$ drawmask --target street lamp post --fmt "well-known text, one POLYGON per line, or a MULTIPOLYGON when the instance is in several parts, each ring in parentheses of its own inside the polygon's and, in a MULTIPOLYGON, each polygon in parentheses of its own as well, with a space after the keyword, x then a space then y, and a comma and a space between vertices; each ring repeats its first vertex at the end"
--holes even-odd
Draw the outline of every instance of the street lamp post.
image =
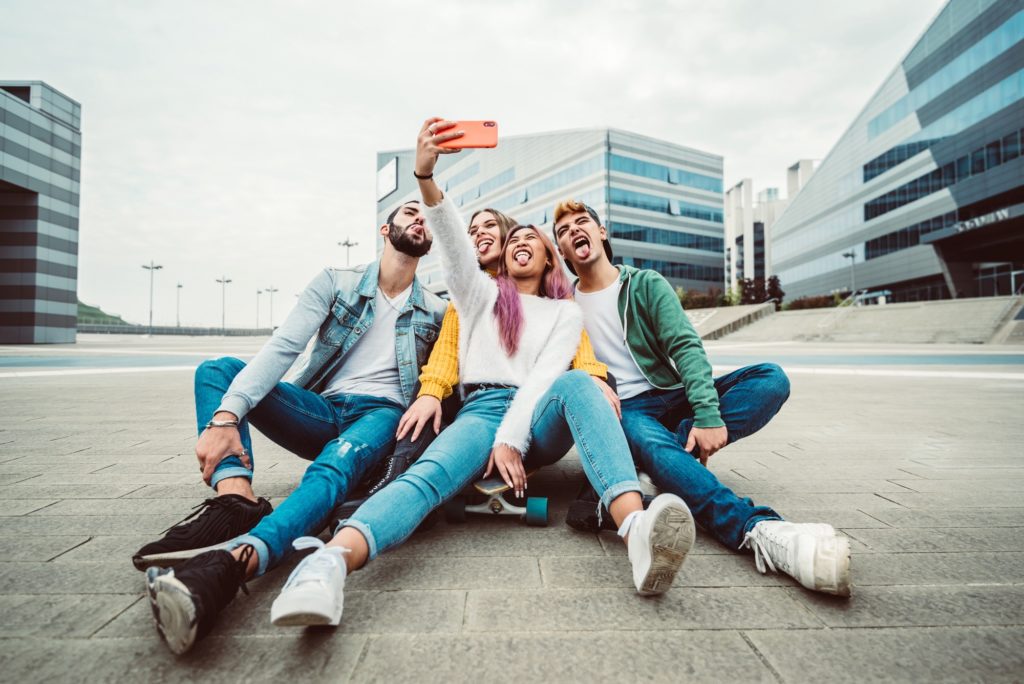
POLYGON ((226 285, 232 282, 232 280, 223 275, 221 279, 216 279, 216 282, 222 284, 222 333, 226 333, 226 285))
POLYGON ((152 335, 153 329, 153 299, 154 277, 154 272, 163 268, 163 265, 156 265, 152 259, 149 265, 142 265, 143 268, 149 271, 150 277, 149 317, 149 334, 152 335))
POLYGON ((180 292, 183 287, 182 283, 177 283, 176 290, 177 295, 176 300, 176 323, 178 328, 182 327, 181 326, 180 321, 180 292))
POLYGON ((851 296, 856 295, 855 274, 854 267, 856 254, 852 250, 848 252, 844 252, 842 256, 851 260, 850 263, 851 291, 851 296))
POLYGON ((336 243, 340 246, 346 247, 346 266, 348 266, 350 261, 350 251, 351 247, 358 245, 358 242, 351 241, 348 237, 342 242, 336 243))
POLYGON ((270 299, 269 308, 270 322, 269 324, 272 331, 273 329, 273 294, 280 289, 270 286, 264 289, 269 295, 269 301, 270 299))
POLYGON ((259 323, 260 301, 260 296, 263 291, 257 288, 256 293, 256 329, 259 330, 259 323))

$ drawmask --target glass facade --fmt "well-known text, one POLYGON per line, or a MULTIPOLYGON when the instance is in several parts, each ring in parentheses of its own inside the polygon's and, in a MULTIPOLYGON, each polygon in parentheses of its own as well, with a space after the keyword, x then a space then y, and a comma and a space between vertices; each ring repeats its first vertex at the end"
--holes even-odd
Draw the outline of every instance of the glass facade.
POLYGON ((952 60, 934 74, 868 122, 868 136, 874 138, 974 73, 1024 39, 1024 10, 1015 14, 1007 21, 952 60))
MULTIPOLYGON (((466 215, 485 206, 501 210, 522 224, 533 224, 550 231, 555 204, 571 197, 594 207, 608 228, 617 256, 630 263, 656 268, 675 285, 697 290, 723 286, 723 254, 721 157, 615 129, 594 129, 503 138, 496 149, 467 151, 455 158, 442 156, 434 175, 466 215)), ((399 158, 399 190, 378 203, 378 216, 384 216, 402 200, 416 196, 417 188, 407 180, 412 160, 411 150, 378 154, 378 166, 399 158)), ((421 260, 420 275, 432 290, 444 291, 444 279, 435 257, 429 256, 421 260)))
POLYGON ((81 142, 79 105, 42 82, 34 81, 0 81, 0 343, 74 343, 77 320, 77 268, 81 142))
POLYGON ((1024 116, 1024 0, 997 2, 950 0, 908 55, 889 76, 772 229, 771 262, 789 297, 825 294, 849 287, 851 262, 841 255, 855 253, 853 267, 858 288, 892 290, 891 302, 930 298, 983 296, 997 291, 985 283, 1000 282, 992 273, 1017 273, 1024 265, 1019 260, 1024 248, 1024 164, 1021 153, 1024 116))

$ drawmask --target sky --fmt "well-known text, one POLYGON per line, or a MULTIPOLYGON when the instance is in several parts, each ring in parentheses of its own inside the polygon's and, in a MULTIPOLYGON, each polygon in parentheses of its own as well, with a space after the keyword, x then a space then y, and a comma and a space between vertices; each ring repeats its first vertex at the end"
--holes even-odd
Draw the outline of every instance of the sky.
POLYGON ((269 295, 256 292, 274 286, 274 324, 279 324, 307 282, 324 266, 345 264, 345 238, 359 243, 351 249, 352 264, 374 259, 376 151, 412 147, 423 119, 434 115, 457 119, 495 119, 506 136, 609 125, 724 156, 726 188, 749 177, 756 188, 785 187, 785 168, 800 158, 822 159, 943 6, 946 0, 860 0, 856 3, 814 0, 592 0, 586 3, 534 0, 341 3, 324 0, 171 1, 5 0, 0 7, 0 80, 42 80, 82 104, 83 143, 78 283, 80 300, 140 324, 148 321, 149 273, 140 266, 155 261, 154 324, 174 325, 179 282, 181 325, 219 326, 223 310, 228 327, 249 327, 269 324, 269 295))

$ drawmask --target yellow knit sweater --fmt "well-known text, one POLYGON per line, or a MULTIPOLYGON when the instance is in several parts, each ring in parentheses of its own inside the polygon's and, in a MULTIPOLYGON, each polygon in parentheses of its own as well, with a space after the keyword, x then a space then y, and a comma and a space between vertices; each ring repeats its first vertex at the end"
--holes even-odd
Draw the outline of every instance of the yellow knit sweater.
MULTIPOLYGON (((421 388, 417 396, 430 395, 442 400, 452 394, 453 388, 459 381, 458 362, 459 319, 455 306, 449 303, 442 322, 442 326, 426 365, 422 369, 420 377, 421 388)), ((592 345, 585 330, 581 337, 580 344, 572 363, 572 368, 584 370, 589 374, 603 379, 607 379, 607 366, 596 359, 592 345)))

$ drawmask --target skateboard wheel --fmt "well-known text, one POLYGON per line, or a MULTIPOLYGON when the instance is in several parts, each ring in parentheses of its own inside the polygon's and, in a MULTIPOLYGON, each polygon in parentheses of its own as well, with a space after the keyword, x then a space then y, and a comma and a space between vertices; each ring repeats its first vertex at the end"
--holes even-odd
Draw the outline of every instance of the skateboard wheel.
POLYGON ((544 497, 529 497, 526 502, 525 523, 530 526, 547 526, 548 520, 548 499, 544 497))
POLYGON ((447 501, 444 505, 444 512, 445 518, 448 523, 465 523, 466 519, 466 502, 464 497, 457 496, 447 501))

